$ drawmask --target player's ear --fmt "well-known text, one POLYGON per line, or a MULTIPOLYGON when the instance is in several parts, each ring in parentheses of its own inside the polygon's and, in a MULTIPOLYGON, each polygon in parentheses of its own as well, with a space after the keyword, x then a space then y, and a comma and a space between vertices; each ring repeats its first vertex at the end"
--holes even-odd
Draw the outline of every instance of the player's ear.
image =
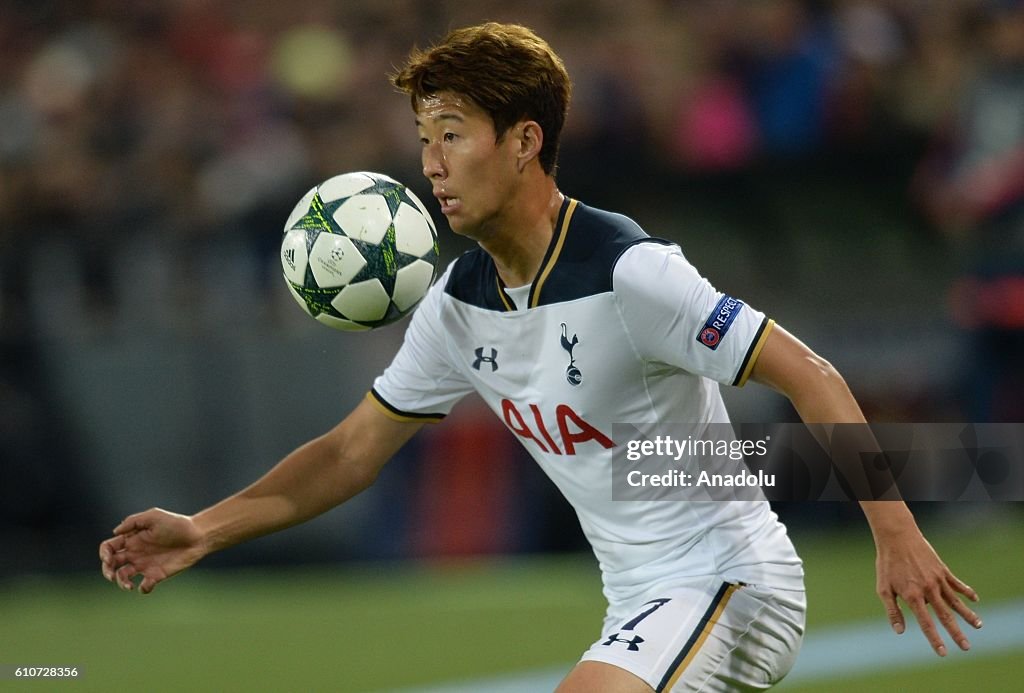
POLYGON ((534 120, 518 122, 512 129, 518 146, 518 169, 521 173, 530 162, 538 159, 543 143, 543 131, 540 125, 534 120))

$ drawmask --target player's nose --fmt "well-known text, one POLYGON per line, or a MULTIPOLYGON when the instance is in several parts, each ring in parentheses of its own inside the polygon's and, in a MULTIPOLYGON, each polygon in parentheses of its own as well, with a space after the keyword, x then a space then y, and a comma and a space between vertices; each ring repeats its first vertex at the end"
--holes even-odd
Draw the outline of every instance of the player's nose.
POLYGON ((444 159, 440 152, 440 147, 436 144, 424 146, 422 154, 423 174, 429 180, 434 180, 438 178, 444 178, 446 174, 444 159))

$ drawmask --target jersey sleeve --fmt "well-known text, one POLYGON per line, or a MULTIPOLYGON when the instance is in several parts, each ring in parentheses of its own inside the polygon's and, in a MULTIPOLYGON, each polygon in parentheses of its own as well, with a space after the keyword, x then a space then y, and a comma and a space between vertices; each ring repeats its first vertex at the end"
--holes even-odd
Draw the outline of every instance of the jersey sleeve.
POLYGON ((653 243, 638 243, 625 250, 613 269, 613 287, 623 321, 635 347, 643 358, 662 362, 725 384, 741 386, 745 383, 774 322, 744 302, 716 290, 685 258, 678 246, 653 243))
POLYGON ((434 284, 421 304, 415 310, 401 346, 392 362, 375 381, 367 397, 392 418, 404 421, 438 422, 446 416, 458 401, 472 390, 471 384, 453 366, 447 355, 448 351, 445 337, 440 327, 440 312, 444 296, 443 290, 447 277, 447 273, 434 284))

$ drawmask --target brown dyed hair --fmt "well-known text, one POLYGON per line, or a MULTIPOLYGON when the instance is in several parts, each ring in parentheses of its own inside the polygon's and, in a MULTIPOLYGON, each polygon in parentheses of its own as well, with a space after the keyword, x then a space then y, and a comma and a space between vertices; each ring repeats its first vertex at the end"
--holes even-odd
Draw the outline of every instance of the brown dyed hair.
POLYGON ((442 41, 426 50, 413 49, 405 66, 390 77, 392 84, 410 96, 415 111, 418 99, 446 91, 457 93, 481 107, 491 118, 499 141, 512 126, 521 120, 535 120, 545 135, 538 161, 546 173, 553 175, 557 162, 559 142, 571 95, 571 83, 563 62, 545 41, 528 28, 519 25, 490 22, 453 31, 442 41))

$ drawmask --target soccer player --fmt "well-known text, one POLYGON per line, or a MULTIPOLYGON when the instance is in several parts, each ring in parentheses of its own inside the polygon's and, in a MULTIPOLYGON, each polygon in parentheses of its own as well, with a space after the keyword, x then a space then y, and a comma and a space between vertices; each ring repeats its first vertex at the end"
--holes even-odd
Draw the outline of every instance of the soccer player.
MULTIPOLYGON (((686 261, 678 246, 650 238, 630 219, 588 206, 561 193, 555 179, 559 139, 570 97, 570 81, 562 62, 545 41, 521 26, 490 23, 455 31, 428 51, 414 51, 391 81, 411 98, 422 149, 422 168, 452 229, 479 244, 450 265, 414 314, 398 353, 361 403, 334 429, 298 448, 251 486, 192 517, 153 509, 127 517, 99 547, 104 576, 129 591, 137 575, 143 594, 215 551, 310 519, 368 488, 386 461, 425 423, 441 421, 459 399, 475 390, 508 426, 573 505, 600 565, 608 608, 602 632, 559 686, 560 693, 766 689, 790 670, 802 641, 805 607, 802 566, 783 528, 765 501, 677 502, 611 501, 613 422, 728 422, 718 383, 739 387, 751 379, 787 395, 805 422, 864 422, 862 413, 841 377, 830 364, 750 305, 718 292, 686 261)), ((877 547, 877 590, 895 632, 904 632, 903 599, 938 655, 947 653, 931 611, 961 649, 970 647, 955 616, 978 628, 981 620, 958 596, 978 597, 940 561, 902 502, 861 502, 877 547)))

